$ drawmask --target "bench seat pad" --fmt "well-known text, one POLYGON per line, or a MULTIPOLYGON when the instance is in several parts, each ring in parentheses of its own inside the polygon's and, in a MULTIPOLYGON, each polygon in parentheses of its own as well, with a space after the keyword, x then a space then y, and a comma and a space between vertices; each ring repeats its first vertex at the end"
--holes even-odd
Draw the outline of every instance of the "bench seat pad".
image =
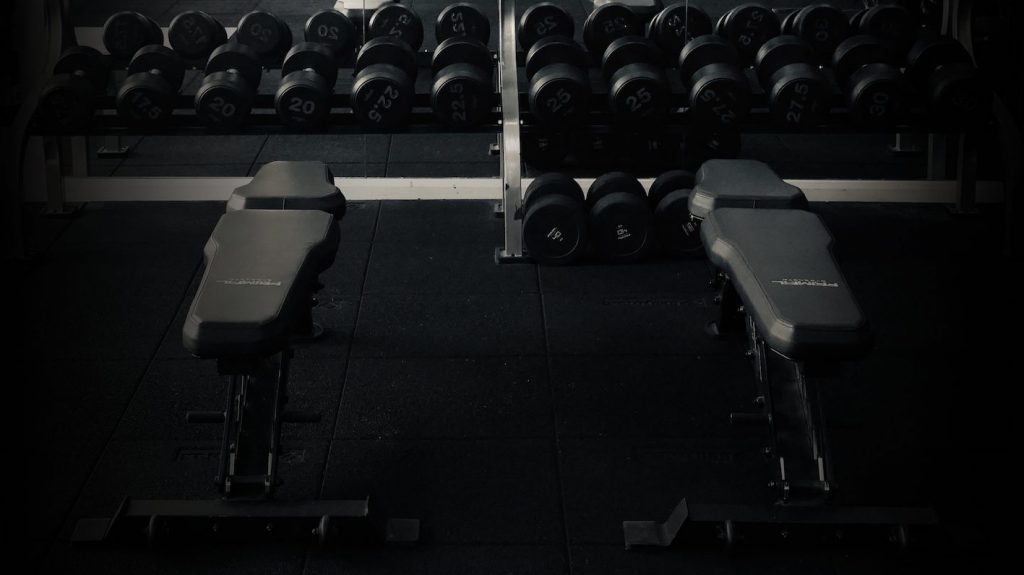
POLYGON ((791 359, 810 359, 828 357, 851 357, 863 354, 871 343, 868 324, 832 253, 833 238, 817 215, 803 210, 764 210, 737 208, 724 208, 713 211, 703 223, 701 233, 710 261, 728 274, 745 307, 768 346, 791 359))
POLYGON ((187 350, 200 357, 225 358, 265 356, 284 349, 297 322, 310 304, 310 297, 318 283, 318 275, 333 259, 339 243, 339 232, 332 215, 321 211, 295 210, 244 210, 223 214, 204 248, 206 268, 200 285, 187 315, 183 330, 183 343, 187 350))
POLYGON ((276 161, 264 165, 249 183, 235 189, 227 202, 227 212, 245 209, 273 209, 318 210, 330 213, 340 220, 344 216, 346 208, 346 200, 343 194, 334 184, 334 176, 324 162, 294 161, 276 161))
POLYGON ((694 187, 689 199, 689 208, 692 215, 702 219, 715 209, 727 207, 748 208, 805 209, 807 205, 806 197, 799 188, 785 182, 765 163, 753 160, 710 160, 703 163, 697 173, 694 187))

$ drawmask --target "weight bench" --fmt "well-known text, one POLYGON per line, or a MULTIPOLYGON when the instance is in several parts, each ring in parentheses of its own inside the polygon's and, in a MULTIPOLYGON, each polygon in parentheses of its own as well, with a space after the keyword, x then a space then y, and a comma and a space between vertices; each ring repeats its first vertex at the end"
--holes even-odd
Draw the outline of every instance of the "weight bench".
POLYGON ((220 423, 224 428, 217 479, 221 499, 190 501, 124 499, 113 518, 83 519, 75 527, 73 542, 149 540, 202 536, 227 539, 312 538, 322 544, 340 535, 374 536, 382 529, 385 541, 410 543, 418 538, 419 522, 409 519, 371 520, 368 499, 328 501, 279 501, 272 499, 276 488, 282 422, 316 422, 320 416, 286 411, 291 336, 308 315, 310 294, 319 287, 318 276, 333 263, 340 236, 334 216, 323 210, 232 210, 222 216, 204 249, 206 269, 185 321, 182 343, 197 357, 217 360, 218 371, 229 380, 225 411, 187 413, 189 423, 220 423))
POLYGON ((821 409, 816 398, 817 387, 828 382, 839 362, 863 356, 871 344, 867 323, 832 254, 833 239, 817 215, 801 210, 783 209, 721 208, 706 212, 701 231, 704 247, 716 272, 714 282, 719 288, 720 317, 714 323, 713 334, 745 331, 756 373, 758 413, 730 415, 733 424, 767 425, 772 441, 766 452, 775 464, 775 478, 771 483, 775 500, 764 505, 734 505, 692 504, 683 498, 666 521, 624 521, 625 547, 669 546, 685 527, 696 539, 700 529, 732 545, 740 537, 789 537, 804 529, 819 537, 822 527, 841 528, 844 535, 883 532, 887 539, 906 545, 909 525, 935 525, 938 519, 932 509, 885 507, 839 507, 828 504, 832 485, 821 409))

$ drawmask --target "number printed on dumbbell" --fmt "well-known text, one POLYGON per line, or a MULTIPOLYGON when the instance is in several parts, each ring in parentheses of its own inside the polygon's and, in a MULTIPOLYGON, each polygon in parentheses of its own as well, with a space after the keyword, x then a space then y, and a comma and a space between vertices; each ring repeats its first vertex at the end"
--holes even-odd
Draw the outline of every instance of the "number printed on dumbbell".
POLYGON ((798 82, 793 85, 793 92, 800 98, 794 98, 789 101, 789 109, 786 114, 786 118, 787 122, 795 124, 800 124, 803 112, 807 106, 808 102, 808 95, 810 91, 810 86, 803 82, 798 82))
POLYGON ((553 227, 546 235, 547 238, 553 241, 560 242, 560 243, 565 241, 565 236, 561 230, 557 227, 553 227))
POLYGON ((558 22, 554 16, 548 15, 538 21, 533 29, 538 37, 543 37, 553 31, 557 30, 558 26, 558 22))
POLYGON ((633 236, 630 232, 629 228, 622 224, 618 224, 616 228, 616 241, 623 241, 628 239, 633 236))
POLYGON ((636 112, 640 111, 653 100, 652 94, 645 88, 642 87, 637 89, 635 93, 627 97, 627 104, 632 112, 636 112))
POLYGON ((253 23, 248 29, 250 35, 263 42, 270 42, 275 32, 270 28, 262 26, 260 23, 253 23))
POLYGON ((391 86, 386 86, 383 93, 377 98, 372 108, 367 115, 369 119, 378 124, 382 122, 383 116, 380 109, 390 109, 395 100, 399 98, 401 94, 398 89, 391 86))
POLYGON ((211 113, 207 114, 207 117, 213 121, 220 123, 234 116, 237 110, 235 105, 226 101, 223 97, 217 96, 211 100, 209 107, 211 113))
POLYGON ((550 112, 556 113, 562 110, 565 106, 571 102, 573 96, 563 89, 559 89, 553 96, 547 99, 545 103, 550 112))
POLYGON ((306 116, 313 116, 317 109, 317 105, 315 101, 307 100, 298 97, 294 97, 290 99, 288 106, 288 110, 306 116))
POLYGON ((764 13, 759 10, 752 10, 745 22, 744 28, 746 28, 750 33, 741 33, 738 38, 738 42, 744 46, 750 46, 754 41, 754 35, 759 34, 759 27, 764 20, 764 13))
POLYGON ((132 94, 131 102, 134 108, 142 115, 154 120, 159 119, 163 112, 163 108, 156 104, 146 95, 142 93, 136 92, 132 94))

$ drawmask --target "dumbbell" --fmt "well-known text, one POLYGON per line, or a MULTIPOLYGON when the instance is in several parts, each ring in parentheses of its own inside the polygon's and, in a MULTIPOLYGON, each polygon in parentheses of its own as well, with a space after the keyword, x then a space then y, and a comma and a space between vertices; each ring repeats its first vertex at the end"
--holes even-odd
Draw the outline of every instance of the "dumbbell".
POLYGON ((890 63, 889 52, 881 41, 871 36, 857 35, 848 38, 838 45, 833 55, 832 64, 837 80, 844 89, 848 109, 852 119, 858 124, 895 125, 904 115, 908 107, 908 88, 906 79, 900 70, 890 63))
POLYGON ((350 56, 356 44, 357 32, 355 25, 348 16, 334 9, 324 9, 313 14, 307 21, 304 27, 304 41, 318 43, 330 48, 338 60, 344 60, 350 56))
POLYGON ((789 129, 800 130, 819 125, 829 109, 832 93, 831 85, 815 62, 815 56, 809 46, 796 36, 788 35, 773 38, 764 43, 757 54, 755 67, 763 89, 768 95, 771 114, 777 124, 789 129))
POLYGON ((270 63, 279 61, 289 49, 292 44, 292 33, 288 24, 272 13, 264 10, 257 10, 244 15, 238 23, 233 39, 239 43, 249 46, 256 52, 263 63, 270 63))
POLYGON ((110 66, 106 57, 93 48, 82 46, 74 46, 64 51, 54 65, 52 76, 41 93, 35 117, 39 124, 49 129, 59 130, 80 129, 86 127, 96 112, 96 96, 106 91, 110 74, 110 66))
POLYGON ((422 44, 424 35, 422 21, 418 14, 408 6, 394 2, 386 2, 374 11, 367 24, 367 38, 389 37, 400 40, 410 47, 413 52, 418 51, 422 44))
POLYGON ((750 108, 751 88, 746 76, 740 67, 738 53, 734 46, 720 36, 708 34, 696 38, 687 43, 679 54, 678 68, 682 82, 688 91, 690 112, 697 123, 707 126, 714 125, 725 126, 735 125, 745 117, 750 108))
POLYGON ((439 14, 435 22, 435 37, 438 45, 452 37, 469 37, 477 40, 486 46, 490 38, 490 21, 481 11, 472 4, 464 2, 447 5, 439 14))
POLYGON ((215 48, 227 42, 227 35, 224 25, 212 16, 202 11, 195 10, 179 13, 170 23, 167 35, 170 46, 184 59, 194 61, 206 61, 215 48))
POLYGON ((722 15, 716 23, 715 33, 725 38, 736 47, 743 63, 752 63, 758 51, 763 44, 780 33, 780 23, 776 14, 766 6, 756 3, 744 3, 733 8, 722 15))
POLYGON ((644 188, 636 178, 623 172, 611 172, 598 177, 590 187, 586 199, 586 204, 589 211, 589 228, 592 242, 598 253, 611 262, 632 262, 641 259, 649 250, 654 224, 644 188))
POLYGON ((127 70, 128 76, 119 88, 116 98, 118 113, 132 123, 146 127, 155 127, 167 121, 175 107, 177 94, 181 87, 185 73, 185 63, 173 50, 162 45, 150 45, 142 48, 132 57, 127 70))
POLYGON ((974 65, 971 56, 961 43, 950 37, 927 34, 916 40, 907 55, 905 73, 907 78, 928 104, 929 111, 936 120, 955 123, 959 121, 969 123, 983 119, 990 108, 991 92, 986 82, 974 65))
POLYGON ((197 116, 211 129, 229 131, 238 129, 248 120, 257 92, 262 74, 262 68, 259 55, 249 46, 233 42, 228 42, 214 50, 207 61, 203 80, 195 96, 195 107, 197 116))
POLYGON ((604 51, 601 62, 602 71, 609 87, 608 102, 609 107, 617 119, 628 123, 657 121, 667 115, 669 109, 671 92, 667 78, 662 65, 663 55, 651 41, 641 36, 629 35, 614 39, 604 51))
POLYGON ((372 39, 365 43, 357 55, 355 67, 355 80, 352 87, 351 104, 357 120, 367 129, 381 131, 391 131, 403 125, 411 112, 414 101, 417 68, 416 57, 410 46, 400 39, 390 36, 380 36, 372 39))
POLYGON ((685 45, 691 40, 697 37, 712 33, 713 29, 710 17, 703 9, 688 2, 677 2, 661 10, 650 22, 647 27, 647 37, 653 41, 667 55, 671 58, 676 58, 685 45))
POLYGON ((914 18, 908 10, 901 5, 891 4, 880 4, 861 10, 850 19, 850 28, 853 33, 869 35, 880 39, 890 51, 890 56, 896 61, 902 60, 916 35, 914 18))
POLYGON ((637 14, 628 6, 620 2, 608 2, 602 4, 596 3, 594 8, 585 20, 583 33, 585 46, 595 61, 600 62, 606 50, 615 39, 627 36, 642 36, 644 32, 643 22, 637 14))
POLYGON ((692 218, 688 206, 689 198, 695 183, 695 176, 692 172, 684 170, 672 170, 662 174, 653 182, 648 195, 651 208, 653 212, 655 235, 663 253, 676 257, 688 256, 698 254, 702 252, 699 223, 692 218))
POLYGON ((570 15, 563 9, 551 3, 540 3, 524 11, 519 22, 518 33, 519 42, 526 51, 525 70, 529 83, 528 100, 530 110, 538 119, 538 123, 559 126, 576 123, 586 116, 591 92, 589 77, 586 71, 587 61, 585 52, 572 38, 574 31, 574 23, 570 15))
POLYGON ((574 262, 584 253, 587 245, 587 214, 583 191, 575 180, 560 173, 550 172, 537 177, 528 187, 524 197, 523 241, 531 257, 539 263, 549 265, 562 265, 574 262))
POLYGON ((314 42, 302 42, 292 47, 286 55, 281 68, 282 79, 276 92, 274 102, 278 116, 285 127, 292 129, 314 129, 322 126, 331 109, 331 101, 338 72, 338 67, 333 50, 322 44, 314 42))
POLYGON ((493 105, 494 96, 493 75, 493 58, 485 43, 489 40, 490 29, 488 19, 472 5, 463 3, 447 6, 436 19, 435 34, 440 41, 432 56, 433 82, 431 92, 432 109, 443 124, 458 128, 480 125, 485 120, 493 105))
POLYGON ((816 54, 819 62, 828 64, 837 46, 850 35, 850 24, 848 19, 839 9, 827 4, 813 4, 789 13, 781 23, 781 33, 785 35, 794 35, 800 37, 816 54))
POLYGON ((127 61, 137 53, 141 48, 151 45, 162 45, 164 41, 163 31, 154 20, 137 12, 123 11, 114 14, 108 18, 103 27, 103 44, 108 53, 116 60, 127 61))

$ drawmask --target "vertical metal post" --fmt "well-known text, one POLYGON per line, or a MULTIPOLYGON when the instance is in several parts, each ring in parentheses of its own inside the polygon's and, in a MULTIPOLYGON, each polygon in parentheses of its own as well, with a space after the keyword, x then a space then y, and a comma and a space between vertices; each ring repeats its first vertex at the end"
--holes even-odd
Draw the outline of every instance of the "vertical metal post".
POLYGON ((67 175, 71 175, 77 177, 84 177, 88 176, 88 145, 86 136, 75 136, 65 139, 68 149, 67 148, 69 163, 67 175))
POLYGON ((523 258, 522 221, 519 216, 522 197, 520 146, 520 123, 516 49, 516 13, 514 0, 499 0, 500 43, 499 54, 499 82, 502 104, 502 135, 501 158, 503 188, 504 230, 504 247, 498 250, 497 257, 499 262, 523 258))

